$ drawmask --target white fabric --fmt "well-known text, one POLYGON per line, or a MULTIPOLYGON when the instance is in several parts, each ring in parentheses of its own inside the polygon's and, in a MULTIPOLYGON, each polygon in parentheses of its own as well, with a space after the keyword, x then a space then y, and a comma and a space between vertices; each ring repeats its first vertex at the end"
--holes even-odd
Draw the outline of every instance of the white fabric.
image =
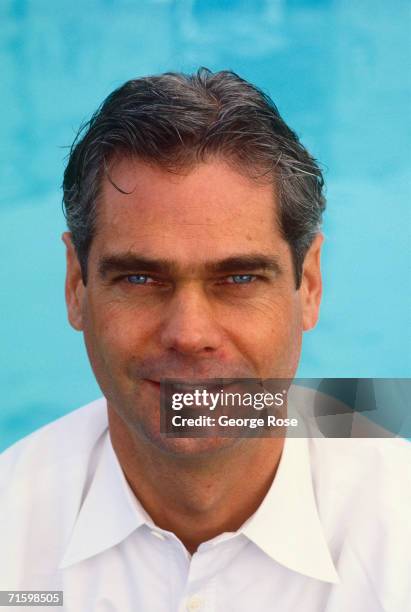
POLYGON ((401 439, 288 439, 272 487, 257 512, 235 533, 225 533, 201 545, 191 557, 176 536, 155 526, 129 488, 111 444, 108 428, 105 399, 100 399, 64 417, 18 442, 0 456, 0 590, 64 590, 64 608, 46 608, 71 612, 275 612, 405 612, 411 609, 411 444, 401 439))

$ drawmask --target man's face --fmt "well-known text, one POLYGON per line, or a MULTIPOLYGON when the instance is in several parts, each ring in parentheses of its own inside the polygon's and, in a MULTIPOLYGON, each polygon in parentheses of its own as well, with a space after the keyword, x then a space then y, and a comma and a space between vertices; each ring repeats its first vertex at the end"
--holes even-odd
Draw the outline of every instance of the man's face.
POLYGON ((262 185, 244 176, 220 160, 203 163, 186 173, 177 175, 139 161, 123 159, 111 169, 110 178, 126 195, 103 178, 101 199, 98 203, 97 230, 89 253, 87 286, 82 285, 79 263, 67 233, 64 237, 68 250, 68 270, 66 292, 70 322, 77 329, 83 331, 91 365, 109 405, 131 433, 170 452, 192 452, 214 442, 205 439, 190 440, 165 438, 159 434, 159 380, 167 377, 193 380, 217 378, 292 378, 296 370, 300 354, 302 331, 313 326, 317 318, 321 289, 319 266, 320 236, 313 244, 306 258, 301 288, 296 290, 291 251, 277 224, 275 195, 272 185, 262 185))

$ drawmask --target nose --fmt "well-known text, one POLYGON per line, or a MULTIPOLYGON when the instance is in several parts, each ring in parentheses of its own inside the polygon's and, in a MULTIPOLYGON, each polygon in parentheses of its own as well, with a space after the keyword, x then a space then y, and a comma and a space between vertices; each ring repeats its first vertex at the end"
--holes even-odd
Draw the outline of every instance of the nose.
POLYGON ((192 355, 206 355, 218 350, 222 344, 222 331, 216 319, 216 315, 204 292, 200 288, 187 286, 176 291, 172 299, 168 304, 166 316, 161 327, 161 344, 165 349, 174 350, 181 354, 192 355))

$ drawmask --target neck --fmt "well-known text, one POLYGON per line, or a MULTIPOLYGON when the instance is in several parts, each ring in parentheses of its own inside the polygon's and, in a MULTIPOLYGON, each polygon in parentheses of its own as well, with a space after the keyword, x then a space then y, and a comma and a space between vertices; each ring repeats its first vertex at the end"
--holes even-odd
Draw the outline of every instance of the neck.
POLYGON ((200 544, 224 532, 236 531, 258 508, 272 483, 281 455, 284 443, 284 438, 254 438, 237 439, 228 446, 206 453, 183 455, 177 453, 165 452, 141 437, 132 433, 110 405, 108 411, 111 441, 128 483, 141 504, 158 527, 173 532, 183 543, 190 553, 194 553, 200 544))

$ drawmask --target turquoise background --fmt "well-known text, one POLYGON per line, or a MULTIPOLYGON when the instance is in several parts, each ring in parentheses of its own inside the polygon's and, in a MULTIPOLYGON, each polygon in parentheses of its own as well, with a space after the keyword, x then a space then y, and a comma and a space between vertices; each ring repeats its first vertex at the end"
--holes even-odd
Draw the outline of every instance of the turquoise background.
POLYGON ((0 449, 41 425, 100 395, 90 370, 80 334, 73 331, 66 320, 63 290, 65 261, 60 235, 65 228, 60 191, 65 156, 81 121, 86 120, 108 93, 129 78, 169 70, 192 70, 203 64, 214 69, 231 68, 269 92, 286 120, 323 165, 329 193, 324 228, 326 239, 323 263, 325 291, 319 327, 305 336, 300 377, 409 377, 411 373, 411 255, 410 120, 411 86, 410 3, 402 0, 312 0, 93 0, 89 1, 3 0, 0 4, 0 234, 0 280, 1 302, 0 335, 0 449))

